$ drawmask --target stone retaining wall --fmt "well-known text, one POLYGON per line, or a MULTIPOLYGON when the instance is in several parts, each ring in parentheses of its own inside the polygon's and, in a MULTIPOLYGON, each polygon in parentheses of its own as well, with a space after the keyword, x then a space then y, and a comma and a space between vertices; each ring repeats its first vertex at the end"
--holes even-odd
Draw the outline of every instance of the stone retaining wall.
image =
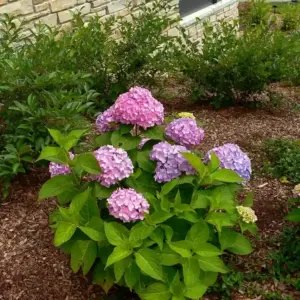
MULTIPOLYGON (((128 12, 125 6, 126 4, 126 0, 0 0, 0 16, 5 13, 12 14, 21 15, 31 22, 41 22, 51 26, 56 26, 61 25, 65 26, 71 22, 73 12, 79 11, 86 19, 97 14, 103 18, 113 15, 127 16, 128 12)), ((192 39, 195 40, 201 39, 202 35, 202 25, 196 22, 196 18, 203 20, 207 20, 213 23, 218 21, 224 19, 229 21, 238 17, 237 0, 223 0, 204 9, 190 16, 185 17, 180 23, 187 28, 192 39)), ((176 6, 177 16, 179 16, 179 0, 170 0, 170 4, 176 6)), ((143 4, 144 0, 133 0, 133 5, 138 6, 143 4)), ((170 35, 178 34, 175 28, 172 28, 168 31, 170 35)))

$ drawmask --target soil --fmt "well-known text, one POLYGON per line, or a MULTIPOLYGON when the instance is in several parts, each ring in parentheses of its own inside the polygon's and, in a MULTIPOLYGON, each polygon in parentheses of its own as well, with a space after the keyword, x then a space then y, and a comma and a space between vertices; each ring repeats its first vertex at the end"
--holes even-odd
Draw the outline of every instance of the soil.
MULTIPOLYGON (((92 285, 89 279, 84 277, 80 274, 74 274, 69 267, 69 257, 57 250, 52 243, 53 234, 48 225, 49 213, 57 207, 54 199, 37 203, 37 197, 40 186, 48 179, 47 169, 33 169, 29 174, 17 177, 10 189, 10 196, 5 202, 0 204, 0 299, 7 300, 52 300, 125 299, 139 299, 125 290, 115 290, 106 297, 100 287, 92 285)), ((188 105, 182 101, 166 103, 167 111, 174 114, 180 111, 189 111, 195 114, 205 130, 205 140, 199 149, 204 152, 213 147, 227 142, 239 144, 251 157, 254 168, 254 178, 245 188, 254 191, 255 197, 255 203, 254 208, 258 216, 258 225, 260 232, 260 239, 254 241, 255 252, 249 256, 237 258, 234 264, 240 270, 263 272, 269 265, 268 253, 273 249, 269 242, 271 238, 278 235, 286 224, 282 219, 288 210, 288 199, 291 195, 292 186, 270 178, 263 174, 264 155, 262 149, 263 144, 266 139, 281 137, 296 139, 300 139, 300 118, 299 111, 292 109, 300 105, 300 89, 273 86, 285 96, 285 101, 294 105, 283 105, 278 109, 251 109, 243 107, 229 108, 216 111, 207 106, 188 105)), ((288 286, 274 282, 265 282, 258 287, 263 290, 276 291, 282 294, 291 295, 296 299, 300 299, 300 294, 288 286)), ((257 295, 251 298, 237 291, 230 299, 264 299, 257 295)), ((205 298, 208 299, 220 299, 221 295, 205 298)))

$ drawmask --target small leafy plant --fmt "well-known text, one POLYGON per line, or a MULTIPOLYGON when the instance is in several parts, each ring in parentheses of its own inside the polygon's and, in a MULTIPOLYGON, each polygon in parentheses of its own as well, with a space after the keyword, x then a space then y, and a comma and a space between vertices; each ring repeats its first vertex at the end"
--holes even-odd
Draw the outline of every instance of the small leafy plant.
POLYGON ((297 141, 285 140, 279 139, 267 141, 265 147, 266 155, 267 159, 266 170, 274 176, 280 178, 285 177, 291 182, 296 184, 300 182, 300 148, 297 141))
POLYGON ((54 244, 71 255, 71 267, 74 272, 82 271, 84 275, 91 272, 95 283, 100 284, 106 292, 115 284, 128 287, 145 300, 158 299, 199 299, 217 279, 219 273, 227 273, 228 269, 221 258, 226 251, 239 255, 248 255, 252 250, 251 244, 244 232, 256 233, 256 216, 251 208, 253 201, 252 194, 248 195, 241 205, 237 200, 237 193, 241 190, 249 171, 248 158, 238 147, 233 152, 228 144, 225 152, 221 146, 206 154, 205 162, 191 151, 202 141, 203 133, 192 118, 181 118, 173 121, 165 127, 163 123, 164 119, 163 106, 153 98, 150 92, 141 88, 134 88, 127 93, 120 95, 114 105, 98 117, 96 125, 101 134, 95 139, 96 146, 100 148, 93 152, 74 155, 71 151, 84 132, 72 131, 68 134, 64 134, 57 130, 48 130, 59 147, 45 147, 38 158, 51 161, 49 169, 52 177, 41 187, 39 200, 56 196, 59 204, 58 209, 50 217, 51 227, 55 231, 54 244), (177 131, 178 126, 184 129, 185 134, 177 131), (225 153, 227 161, 227 169, 223 164, 225 153), (235 169, 241 176, 229 168, 235 169))

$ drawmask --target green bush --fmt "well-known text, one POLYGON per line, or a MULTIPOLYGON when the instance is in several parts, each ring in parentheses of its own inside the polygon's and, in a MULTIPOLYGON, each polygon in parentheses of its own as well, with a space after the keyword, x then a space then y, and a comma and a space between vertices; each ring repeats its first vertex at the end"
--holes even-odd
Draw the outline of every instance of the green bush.
POLYGON ((266 0, 251 0, 247 6, 242 10, 241 23, 242 24, 244 24, 248 26, 258 25, 262 24, 265 25, 269 25, 271 21, 271 17, 272 7, 266 0))
POLYGON ((211 25, 206 26, 202 43, 202 48, 196 43, 187 42, 189 47, 186 51, 187 53, 182 65, 183 73, 192 80, 192 91, 195 99, 203 100, 207 99, 217 107, 236 104, 243 104, 256 99, 257 95, 267 90, 268 83, 279 80, 284 77, 287 61, 291 66, 290 55, 295 43, 299 43, 295 39, 277 31, 271 31, 266 27, 262 25, 247 29, 243 35, 239 36, 236 24, 221 23, 215 30, 211 25))
POLYGON ((286 4, 282 4, 279 8, 279 10, 281 17, 282 24, 281 28, 286 31, 298 29, 300 28, 300 5, 296 3, 288 3, 286 4))
MULTIPOLYGON (((239 255, 248 255, 252 250, 249 239, 239 231, 256 232, 256 224, 242 221, 237 209, 237 192, 243 188, 242 179, 233 171, 226 169, 219 169, 220 162, 216 155, 212 155, 211 162, 206 166, 196 154, 188 153, 182 154, 197 172, 193 175, 183 175, 164 184, 159 183, 154 180, 155 163, 149 157, 153 144, 165 140, 164 127, 158 126, 145 130, 136 126, 119 124, 119 128, 98 136, 95 141, 98 147, 110 144, 125 148, 134 165, 133 175, 107 188, 96 181, 90 181, 91 177, 108 171, 101 170, 98 162, 92 153, 84 153, 77 155, 71 160, 68 153, 81 136, 73 131, 67 136, 56 130, 49 131, 60 147, 45 147, 40 155, 39 160, 45 159, 68 167, 63 174, 54 176, 43 185, 40 191, 39 200, 56 196, 60 204, 58 208, 50 217, 51 227, 55 231, 54 244, 71 255, 71 267, 75 273, 82 269, 83 274, 92 273, 94 282, 102 286, 106 292, 115 284, 128 287, 145 300, 166 299, 199 299, 217 279, 219 273, 226 273, 228 270, 220 256, 226 251, 239 255), (124 223, 113 217, 108 209, 108 198, 112 199, 112 194, 127 188, 133 189, 145 198, 150 204, 149 214, 145 213, 145 219, 124 223), (141 149, 137 147, 143 137, 153 139, 141 149)), ((250 208, 253 199, 249 196, 242 204, 250 208)))
MULTIPOLYGON (((130 11, 130 18, 113 18, 103 21, 98 17, 91 18, 87 24, 78 14, 74 16, 72 29, 63 31, 43 25, 37 24, 29 31, 27 23, 5 14, 0 17, 0 103, 2 103, 0 114, 2 122, 0 129, 1 138, 0 145, 0 154, 6 155, 6 145, 16 145, 16 141, 22 146, 31 148, 33 158, 45 146, 50 145, 53 141, 47 131, 46 127, 68 130, 87 127, 87 121, 84 117, 93 116, 96 108, 102 110, 112 103, 119 93, 126 91, 128 87, 138 84, 150 86, 156 83, 161 75, 171 74, 177 65, 173 63, 174 52, 177 46, 177 38, 167 36, 164 32, 178 20, 170 17, 171 7, 166 0, 162 1, 156 0, 151 7, 144 5, 138 15, 133 7, 130 11)), ((4 173, 0 174, 2 180, 12 177, 6 172, 6 178, 3 178, 4 173)), ((26 169, 26 161, 22 167, 26 169)))
POLYGON ((300 181, 300 147, 298 142, 287 140, 277 139, 266 142, 265 147, 265 151, 267 160, 266 169, 269 172, 274 176, 278 178, 286 177, 291 183, 298 184, 300 181))

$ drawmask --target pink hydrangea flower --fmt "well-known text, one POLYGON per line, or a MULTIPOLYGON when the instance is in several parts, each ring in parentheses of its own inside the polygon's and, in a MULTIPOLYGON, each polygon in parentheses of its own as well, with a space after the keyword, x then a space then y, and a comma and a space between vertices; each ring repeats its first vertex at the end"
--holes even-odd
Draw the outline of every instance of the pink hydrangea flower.
POLYGON ((182 118, 172 121, 166 128, 166 135, 174 141, 179 144, 186 147, 186 148, 190 149, 200 144, 204 137, 204 130, 198 127, 195 119, 189 118, 182 118))
POLYGON ((115 121, 124 124, 128 124, 137 125, 142 127, 146 129, 155 125, 159 125, 163 123, 164 117, 164 109, 162 104, 154 98, 149 90, 139 87, 134 87, 129 90, 129 92, 120 95, 114 105, 114 117, 115 121))
MULTIPOLYGON (((66 165, 54 163, 55 162, 50 162, 49 166, 49 170, 51 178, 58 175, 63 175, 70 174, 71 172, 70 168, 66 165)), ((72 161, 74 157, 74 154, 71 152, 69 152, 70 158, 72 161)))
POLYGON ((107 187, 115 184, 119 181, 129 177, 133 172, 133 166, 132 162, 128 156, 127 152, 122 149, 116 148, 110 145, 106 146, 100 148, 93 153, 98 161, 101 168, 101 175, 92 175, 91 179, 97 180, 103 185, 107 187))
POLYGON ((137 193, 134 189, 124 189, 120 188, 115 191, 112 194, 107 200, 108 202, 108 208, 110 215, 111 215, 125 222, 134 222, 138 220, 144 220, 144 213, 149 213, 149 204, 142 194, 137 193))
POLYGON ((114 115, 114 106, 111 106, 111 107, 98 116, 96 120, 96 127, 98 131, 98 132, 103 133, 105 132, 114 130, 118 128, 118 126, 109 124, 115 122, 114 115))

